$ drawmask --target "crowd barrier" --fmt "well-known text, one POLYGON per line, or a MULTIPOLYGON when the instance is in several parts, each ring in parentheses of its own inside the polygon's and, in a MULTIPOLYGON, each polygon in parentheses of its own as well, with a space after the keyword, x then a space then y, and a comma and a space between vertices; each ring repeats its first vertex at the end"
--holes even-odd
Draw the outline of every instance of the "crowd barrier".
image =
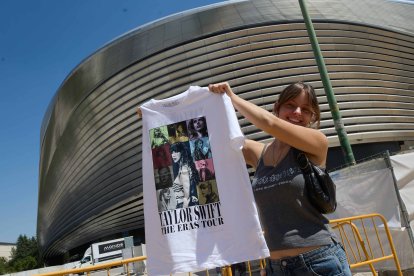
POLYGON ((340 238, 345 250, 351 269, 358 268, 364 266, 368 266, 373 275, 377 275, 375 264, 379 262, 391 259, 394 260, 395 268, 399 276, 403 276, 390 231, 385 218, 379 214, 366 214, 368 215, 363 215, 331 220, 330 219, 330 224, 340 238))
MULTIPOLYGON (((374 265, 379 262, 393 259, 396 271, 399 276, 403 276, 393 241, 385 218, 379 214, 368 214, 357 216, 330 220, 330 224, 343 244, 351 270, 364 266, 368 266, 373 275, 378 275, 374 265)), ((142 262, 146 260, 146 256, 140 256, 119 261, 115 261, 82 268, 62 270, 58 271, 41 274, 34 274, 37 276, 56 276, 85 273, 89 276, 92 271, 106 270, 108 276, 110 276, 110 268, 123 266, 126 274, 130 276, 131 272, 135 274, 140 274, 132 268, 130 268, 130 264, 137 262, 142 262)), ((254 272, 258 275, 264 275, 264 271, 266 264, 265 260, 258 260, 258 268, 254 272)), ((221 276, 232 276, 232 271, 230 266, 221 268, 221 276)), ((246 274, 252 276, 252 267, 249 260, 246 264, 246 274)), ((205 270, 205 274, 209 276, 209 270, 205 270)), ((188 273, 189 276, 193 273, 188 273)))
POLYGON ((128 276, 130 276, 132 270, 129 265, 135 262, 141 262, 146 260, 148 258, 145 256, 141 256, 139 257, 135 257, 122 260, 109 262, 107 263, 99 264, 87 267, 70 269, 56 271, 47 273, 39 274, 34 274, 34 276, 59 276, 77 274, 81 274, 85 273, 89 276, 91 272, 96 271, 102 270, 106 270, 108 276, 110 276, 110 269, 115 267, 119 267, 123 266, 125 271, 128 276))

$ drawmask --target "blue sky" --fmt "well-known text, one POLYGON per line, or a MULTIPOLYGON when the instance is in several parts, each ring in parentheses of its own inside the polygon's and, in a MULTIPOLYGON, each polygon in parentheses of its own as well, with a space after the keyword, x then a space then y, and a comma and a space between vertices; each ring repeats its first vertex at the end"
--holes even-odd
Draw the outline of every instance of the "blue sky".
POLYGON ((38 169, 40 146, 40 126, 48 104, 65 78, 81 61, 112 40, 148 22, 182 11, 223 1, 205 0, 78 0, 0 0, 0 163, 0 242, 15 242, 21 233, 30 237, 36 235, 38 187, 38 169))

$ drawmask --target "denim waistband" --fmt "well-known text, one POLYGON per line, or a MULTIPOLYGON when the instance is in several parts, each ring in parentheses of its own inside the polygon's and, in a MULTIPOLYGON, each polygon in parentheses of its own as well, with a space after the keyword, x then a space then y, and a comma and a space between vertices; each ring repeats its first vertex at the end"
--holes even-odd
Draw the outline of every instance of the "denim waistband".
POLYGON ((292 266, 296 266, 298 263, 309 262, 313 261, 314 259, 318 259, 328 255, 332 255, 337 250, 337 246, 341 246, 334 241, 331 244, 322 246, 318 248, 309 251, 298 255, 293 257, 289 257, 278 259, 269 259, 269 261, 271 265, 280 266, 285 266, 287 267, 292 266))

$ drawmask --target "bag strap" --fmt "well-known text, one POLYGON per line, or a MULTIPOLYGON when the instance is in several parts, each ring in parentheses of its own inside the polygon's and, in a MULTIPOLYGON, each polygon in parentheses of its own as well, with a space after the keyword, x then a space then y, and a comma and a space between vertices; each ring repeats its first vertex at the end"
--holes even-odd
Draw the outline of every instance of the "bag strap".
POLYGON ((308 159, 305 153, 304 152, 292 147, 296 160, 303 174, 311 174, 311 167, 308 159))

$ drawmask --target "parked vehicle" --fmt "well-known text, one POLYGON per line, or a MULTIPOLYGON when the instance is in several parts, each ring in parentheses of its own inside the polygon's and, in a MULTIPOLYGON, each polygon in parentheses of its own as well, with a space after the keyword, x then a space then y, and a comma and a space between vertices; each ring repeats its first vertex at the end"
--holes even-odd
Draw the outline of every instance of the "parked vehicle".
POLYGON ((91 244, 91 246, 87 248, 81 260, 76 266, 76 268, 80 268, 111 261, 122 260, 122 251, 124 248, 133 247, 133 236, 117 239, 91 244))

